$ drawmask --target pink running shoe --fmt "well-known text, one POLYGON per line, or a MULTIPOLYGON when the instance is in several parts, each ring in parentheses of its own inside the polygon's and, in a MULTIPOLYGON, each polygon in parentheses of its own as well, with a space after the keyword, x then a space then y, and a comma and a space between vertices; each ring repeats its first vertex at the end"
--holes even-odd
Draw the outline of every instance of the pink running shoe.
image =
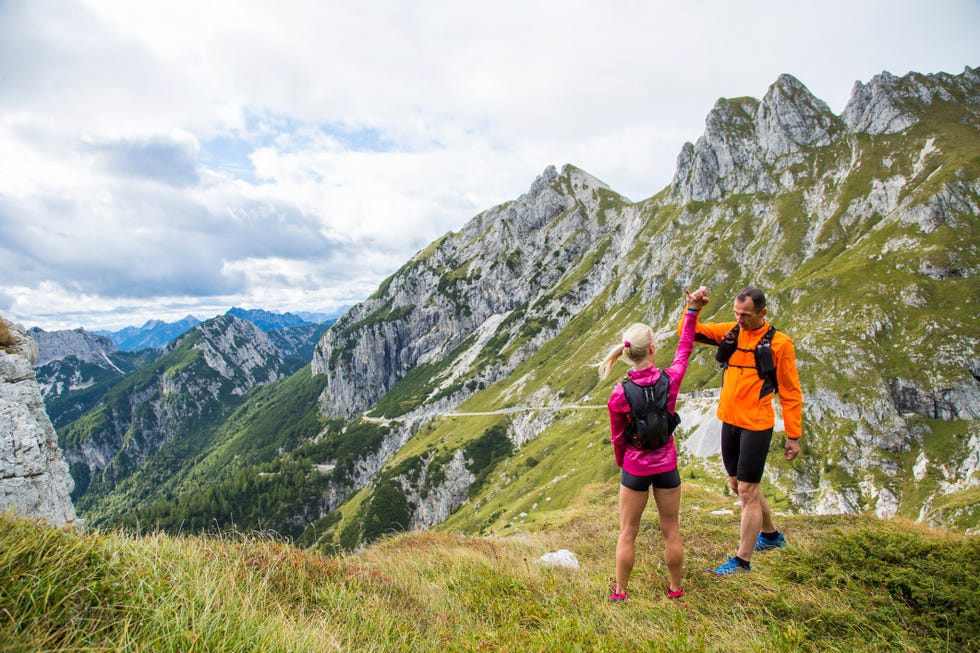
POLYGON ((668 583, 666 590, 667 595, 669 599, 678 599, 684 596, 685 592, 684 592, 683 588, 679 588, 676 590, 671 590, 670 585, 668 583))
POLYGON ((610 590, 609 601, 612 602, 623 602, 627 600, 628 594, 624 592, 619 592, 617 584, 615 582, 610 585, 609 592, 610 590))

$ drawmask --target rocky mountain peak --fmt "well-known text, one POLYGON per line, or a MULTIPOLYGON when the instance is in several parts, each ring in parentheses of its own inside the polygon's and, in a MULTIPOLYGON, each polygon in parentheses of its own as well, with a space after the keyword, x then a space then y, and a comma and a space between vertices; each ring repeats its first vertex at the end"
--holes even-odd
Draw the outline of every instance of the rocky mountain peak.
POLYGON ((817 98, 797 79, 791 75, 783 73, 769 89, 759 106, 756 117, 757 140, 768 162, 773 162, 786 155, 799 152, 801 148, 827 145, 834 141, 843 131, 843 125, 825 102, 817 98))
POLYGON ((886 71, 875 76, 866 84, 856 80, 849 100, 841 116, 850 131, 871 134, 884 134, 901 132, 919 121, 918 110, 937 101, 950 102, 964 100, 968 104, 980 104, 980 68, 966 67, 963 73, 955 76, 947 73, 924 74, 912 73, 904 77, 898 77, 886 71))
POLYGON ((866 84, 856 80, 849 100, 841 117, 851 131, 872 134, 896 133, 910 127, 917 119, 915 114, 904 111, 902 97, 898 88, 899 78, 886 71, 876 76, 866 84))
MULTIPOLYGON (((313 374, 327 374, 327 387, 320 400, 323 413, 349 418, 367 409, 419 363, 440 361, 471 339, 486 340, 511 312, 525 307, 566 272, 566 267, 579 258, 609 228, 600 226, 594 211, 604 196, 617 196, 604 183, 572 166, 564 166, 560 174, 550 165, 518 199, 492 208, 476 216, 457 233, 448 234, 414 258, 384 284, 375 296, 350 310, 325 335, 316 348, 311 366, 313 374)), ((521 351, 512 359, 482 368, 480 384, 488 384, 511 370, 529 352, 521 351)), ((543 343, 558 325, 538 333, 543 343)), ((525 312, 517 322, 518 326, 530 317, 525 312)))
POLYGON ((672 198, 678 202, 717 200, 734 193, 775 192, 779 187, 774 174, 799 158, 789 156, 797 153, 803 148, 830 144, 843 132, 843 126, 824 101, 817 99, 796 77, 784 73, 771 85, 761 102, 753 98, 719 99, 707 117, 705 133, 694 145, 686 142, 678 158, 678 166, 671 187, 672 198))
POLYGON ((526 196, 532 198, 536 197, 545 192, 550 188, 550 184, 559 176, 555 165, 550 165, 533 182, 526 196))
POLYGON ((37 344, 39 351, 39 356, 36 365, 41 366, 56 360, 60 360, 69 355, 74 355, 81 361, 99 365, 105 365, 107 356, 117 350, 111 338, 89 332, 82 328, 50 332, 34 327, 29 330, 28 334, 37 344))
POLYGON ((782 187, 777 178, 786 168, 801 159, 801 149, 829 145, 848 133, 886 134, 903 131, 917 122, 923 108, 937 101, 962 101, 966 104, 978 104, 978 69, 967 68, 962 75, 912 73, 902 79, 884 71, 866 84, 856 82, 849 101, 840 117, 834 115, 827 104, 817 98, 796 78, 787 74, 782 75, 772 84, 761 102, 751 98, 720 99, 707 116, 705 133, 693 144, 685 143, 678 157, 677 169, 671 184, 670 200, 678 203, 717 200, 738 193, 774 193, 782 187))
POLYGON ((257 385, 274 381, 283 376, 284 359, 281 353, 263 331, 253 323, 228 314, 203 322, 183 337, 177 339, 164 350, 164 354, 176 348, 187 338, 195 338, 193 348, 201 351, 206 365, 225 379, 236 382, 232 394, 244 394, 257 385))
POLYGON ((759 140, 758 123, 759 101, 753 98, 722 99, 718 100, 707 116, 705 133, 693 144, 685 143, 678 158, 677 169, 671 185, 671 195, 677 202, 718 200, 732 193, 759 192, 773 192, 779 187, 765 164, 765 154, 759 140))

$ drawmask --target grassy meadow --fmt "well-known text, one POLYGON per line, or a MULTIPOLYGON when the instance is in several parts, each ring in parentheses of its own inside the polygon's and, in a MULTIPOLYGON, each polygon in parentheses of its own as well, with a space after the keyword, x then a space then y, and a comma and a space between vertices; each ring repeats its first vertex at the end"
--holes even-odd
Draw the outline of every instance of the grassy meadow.
POLYGON ((686 555, 685 598, 674 602, 665 597, 666 573, 654 510, 648 510, 637 547, 638 557, 626 604, 607 602, 617 530, 616 485, 612 482, 584 487, 579 500, 551 520, 546 530, 480 538, 436 531, 400 534, 382 539, 361 551, 331 556, 316 554, 270 536, 222 533, 202 537, 60 530, 10 515, 0 516, 0 649, 5 651, 682 651, 959 651, 980 649, 980 540, 903 521, 881 521, 869 516, 780 516, 779 522, 790 542, 787 548, 755 556, 752 574, 717 578, 705 572, 734 551, 738 514, 715 514, 732 508, 732 498, 685 484, 681 523, 686 555), (579 560, 579 569, 545 566, 537 562, 546 552, 570 549, 579 560))

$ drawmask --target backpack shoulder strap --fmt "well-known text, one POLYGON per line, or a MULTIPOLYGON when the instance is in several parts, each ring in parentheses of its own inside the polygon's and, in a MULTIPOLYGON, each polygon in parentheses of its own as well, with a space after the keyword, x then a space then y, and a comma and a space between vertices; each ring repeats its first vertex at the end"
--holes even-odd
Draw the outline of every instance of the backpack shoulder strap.
POLYGON ((632 381, 627 374, 621 382, 625 398, 630 408, 631 412, 635 412, 636 408, 640 406, 640 402, 642 402, 642 392, 637 384, 633 381, 632 381))
POLYGON ((737 347, 740 329, 737 323, 733 328, 724 335, 718 345, 718 349, 715 354, 716 361, 723 367, 726 367, 729 359, 737 347))
POLYGON ((760 377, 764 380, 760 393, 760 398, 772 393, 778 393, 778 382, 776 372, 776 367, 771 345, 777 329, 770 324, 770 327, 760 340, 755 349, 755 355, 756 367, 760 377))
POLYGON ((658 402, 662 403, 662 406, 657 406, 665 410, 666 410, 667 399, 669 395, 671 377, 666 370, 660 370, 661 373, 655 385, 655 391, 658 402))

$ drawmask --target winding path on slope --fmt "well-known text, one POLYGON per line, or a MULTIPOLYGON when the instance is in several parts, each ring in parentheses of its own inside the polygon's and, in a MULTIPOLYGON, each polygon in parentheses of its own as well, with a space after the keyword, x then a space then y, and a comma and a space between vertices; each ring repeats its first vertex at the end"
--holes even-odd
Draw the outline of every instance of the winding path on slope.
MULTIPOLYGON (((548 410, 553 411, 579 409, 606 409, 607 405, 558 405, 556 406, 524 406, 504 408, 492 411, 476 412, 459 412, 439 413, 435 416, 447 418, 454 417, 485 416, 507 414, 511 414, 519 412, 548 410)), ((362 414, 361 419, 368 422, 377 423, 387 423, 398 420, 397 418, 375 417, 370 417, 362 414)))

